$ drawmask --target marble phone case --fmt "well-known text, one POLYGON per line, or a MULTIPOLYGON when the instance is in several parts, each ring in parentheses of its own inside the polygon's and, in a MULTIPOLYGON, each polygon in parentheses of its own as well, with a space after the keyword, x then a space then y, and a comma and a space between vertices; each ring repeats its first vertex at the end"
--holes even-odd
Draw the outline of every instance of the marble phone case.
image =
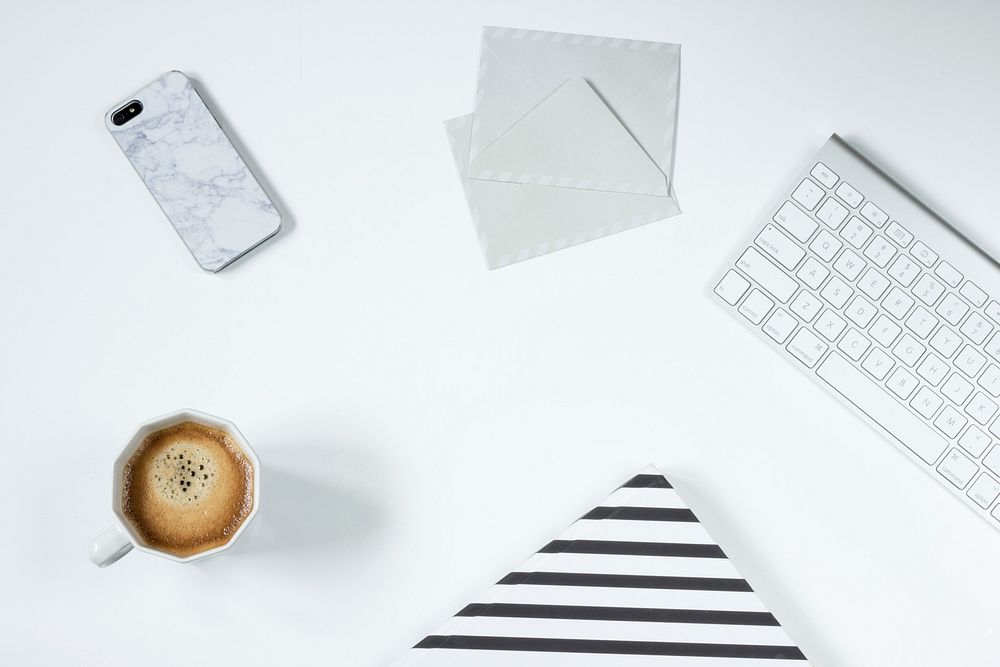
POLYGON ((170 71, 114 106, 105 116, 106 126, 200 266, 207 271, 217 272, 278 232, 281 226, 281 216, 186 75, 178 71, 170 71), (113 124, 112 115, 134 99, 143 104, 143 111, 120 127, 113 124))

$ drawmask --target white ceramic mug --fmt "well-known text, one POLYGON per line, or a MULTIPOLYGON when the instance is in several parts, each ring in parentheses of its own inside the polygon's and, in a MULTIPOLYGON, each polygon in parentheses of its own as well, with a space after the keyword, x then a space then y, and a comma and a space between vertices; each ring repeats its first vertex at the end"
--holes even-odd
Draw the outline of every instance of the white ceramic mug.
POLYGON ((105 567, 115 562, 135 548, 139 550, 178 562, 189 562, 221 553, 232 546, 257 513, 260 501, 260 461, 244 437, 233 423, 221 418, 189 409, 184 409, 149 420, 138 427, 115 461, 113 466, 112 507, 115 523, 93 540, 89 548, 90 559, 98 566, 105 567), (146 545, 125 517, 122 506, 123 474, 125 466, 146 437, 155 432, 185 421, 194 422, 221 430, 229 434, 253 466, 253 505, 250 512, 226 544, 182 558, 146 545))

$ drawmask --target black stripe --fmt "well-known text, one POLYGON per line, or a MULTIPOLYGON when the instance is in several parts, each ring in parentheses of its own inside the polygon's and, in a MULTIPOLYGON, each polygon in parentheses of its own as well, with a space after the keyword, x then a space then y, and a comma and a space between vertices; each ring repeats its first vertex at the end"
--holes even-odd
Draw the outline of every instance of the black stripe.
POLYGON ((686 508, 671 508, 637 507, 626 506, 620 507, 608 507, 603 506, 595 508, 583 516, 582 519, 636 520, 641 521, 699 522, 691 510, 686 508))
POLYGON ((648 622, 706 624, 766 626, 780 626, 775 617, 767 612, 641 608, 635 607, 611 607, 567 605, 524 604, 504 603, 472 603, 459 612, 455 616, 475 617, 500 617, 648 622))
POLYGON ((673 488, 663 475, 656 474, 640 474, 635 476, 621 486, 624 488, 665 488, 669 489, 673 488))
POLYGON ((433 635, 423 638, 414 648, 462 649, 606 654, 768 659, 805 660, 805 656, 796 646, 722 644, 636 641, 573 639, 452 635, 448 636, 433 635))
POLYGON ((568 553, 655 556, 711 558, 726 558, 725 554, 717 544, 699 544, 644 542, 588 540, 554 540, 542 548, 538 553, 568 553))
POLYGON ((501 585, 514 585, 518 584, 535 585, 659 589, 726 591, 739 592, 752 592, 752 589, 744 579, 724 578, 630 575, 546 572, 512 572, 497 583, 501 585))

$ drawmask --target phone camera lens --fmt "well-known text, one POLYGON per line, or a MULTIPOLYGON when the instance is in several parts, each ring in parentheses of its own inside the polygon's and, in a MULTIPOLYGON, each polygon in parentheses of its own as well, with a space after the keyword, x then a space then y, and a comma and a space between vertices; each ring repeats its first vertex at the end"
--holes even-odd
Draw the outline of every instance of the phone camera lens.
POLYGON ((142 112, 144 106, 137 100, 133 100, 113 113, 111 119, 113 124, 117 126, 124 125, 142 112))

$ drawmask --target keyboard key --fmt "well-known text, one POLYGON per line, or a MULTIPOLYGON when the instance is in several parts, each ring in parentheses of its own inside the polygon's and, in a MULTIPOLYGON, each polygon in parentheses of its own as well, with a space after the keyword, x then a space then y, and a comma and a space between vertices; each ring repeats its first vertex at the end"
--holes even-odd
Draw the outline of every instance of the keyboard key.
POLYGON ((943 400, 927 387, 921 387, 909 404, 926 419, 931 419, 939 407, 943 404, 943 400))
POLYGON ((888 220, 888 215, 871 202, 869 201, 864 204, 860 211, 861 215, 877 227, 882 227, 888 220))
POLYGON ((974 311, 965 321, 961 327, 960 332, 968 337, 974 343, 978 345, 982 344, 993 330, 993 326, 987 319, 974 311))
POLYGON ((929 313, 925 308, 918 306, 907 319, 905 323, 906 327, 912 331, 922 339, 926 339, 938 324, 938 319, 929 313))
POLYGON ((941 392, 944 396, 958 405, 964 404, 973 390, 973 386, 957 373, 953 373, 942 387, 941 392))
POLYGON ((907 314, 915 301, 897 287, 893 287, 887 296, 882 302, 882 306, 896 319, 901 319, 907 314))
POLYGON ((816 336, 808 329, 802 328, 795 335, 789 343, 787 347, 788 351, 797 359, 810 368, 814 367, 828 348, 828 345, 816 336))
POLYGON ((815 215, 820 220, 833 229, 838 229, 848 215, 848 210, 840 202, 830 196, 817 211, 815 215))
POLYGON ((822 302, 816 297, 804 290, 802 290, 791 303, 790 308, 792 311, 806 322, 811 322, 822 308, 822 302))
POLYGON ((799 286, 794 280, 785 274, 754 248, 748 248, 737 262, 737 267, 741 269, 753 280, 782 303, 786 303, 799 286))
POLYGON ((919 299, 929 306, 933 306, 936 301, 941 297, 945 289, 943 285, 928 274, 923 274, 914 287, 913 292, 919 299))
POLYGON ((756 245, 771 257, 790 270, 794 269, 805 255, 805 251, 773 225, 767 224, 757 237, 755 241, 756 245))
POLYGON ((814 290, 818 289, 830 272, 827 268, 812 257, 808 257, 796 275, 807 285, 814 290))
POLYGON ((995 322, 1000 323, 1000 304, 996 301, 991 301, 984 310, 987 316, 991 318, 995 322))
POLYGON ((867 247, 864 252, 865 256, 872 260, 872 262, 881 268, 885 268, 896 253, 896 248, 891 245, 890 242, 880 235, 876 235, 873 241, 867 247))
POLYGON ((832 188, 839 179, 836 173, 831 170, 823 162, 817 162, 811 171, 812 176, 827 188, 832 188))
POLYGON ((984 346, 984 350, 992 357, 1000 362, 1000 331, 992 336, 988 343, 984 346))
POLYGON ((822 230, 816 237, 810 245, 810 249, 825 262, 830 262, 843 245, 836 237, 826 230, 822 230))
POLYGON ((877 380, 882 381, 886 376, 895 364, 895 361, 879 348, 874 348, 862 364, 863 368, 874 376, 877 380))
POLYGON ((903 400, 907 400, 917 387, 919 383, 916 378, 906 371, 901 367, 897 367, 890 377, 886 384, 889 389, 903 400))
POLYGON ((975 378, 986 363, 986 358, 970 345, 966 345, 958 355, 954 361, 955 366, 969 377, 975 378))
POLYGON ((933 348, 946 358, 951 358, 962 343, 962 338, 946 327, 940 327, 929 342, 932 348, 933 348))
POLYGON ((723 278, 715 288, 715 293, 730 305, 734 306, 748 289, 751 284, 734 270, 729 270, 723 278))
POLYGON ((897 358, 909 367, 913 367, 923 354, 925 347, 918 341, 908 334, 904 334, 892 351, 897 358))
POLYGON ((979 458, 989 445, 991 441, 988 435, 981 430, 971 425, 959 440, 959 444, 975 458, 979 458))
POLYGON ((895 260, 889 270, 889 274, 905 287, 909 287, 915 279, 920 273, 919 265, 905 254, 901 254, 895 260))
POLYGON ((1000 475, 1000 445, 996 445, 984 459, 983 463, 985 467, 995 474, 1000 475))
POLYGON ((889 347, 896 338, 902 332, 901 328, 884 315, 880 315, 869 331, 873 338, 885 347, 889 347))
POLYGON ((854 281, 865 267, 867 263, 850 249, 845 249, 834 264, 834 269, 843 275, 850 281, 854 281))
POLYGON ((897 222, 893 221, 886 230, 886 235, 895 242, 904 248, 908 247, 913 240, 913 236, 909 231, 904 228, 897 222))
POLYGON ((769 298, 761 291, 755 288, 741 305, 738 311, 756 325, 761 323, 774 304, 773 301, 769 298))
POLYGON ((888 433, 929 464, 936 462, 948 443, 905 407, 899 404, 839 354, 830 355, 816 371, 817 375, 877 423, 888 433))
POLYGON ((815 208, 824 195, 824 191, 814 182, 807 178, 805 178, 792 194, 792 198, 798 202, 808 210, 811 211, 815 208))
POLYGON ((969 403, 965 408, 965 412, 971 416, 978 424, 986 425, 997 411, 997 404, 992 401, 981 392, 977 392, 969 403))
POLYGON ((819 334, 831 342, 835 341, 846 326, 846 322, 841 318, 832 310, 827 308, 821 315, 814 325, 814 327, 819 334))
MULTIPOLYGON (((935 311, 950 324, 957 325, 969 310, 969 306, 961 299, 952 293, 948 293, 941 301, 935 311)), ((929 278, 927 280, 934 280, 929 278)))
POLYGON ((984 389, 987 393, 995 398, 1000 398, 1000 368, 991 363, 983 372, 981 376, 977 379, 977 384, 984 389))
POLYGON ((871 342, 855 329, 851 328, 839 343, 838 348, 854 361, 859 361, 871 345, 871 342))
MULTIPOLYGON (((888 433, 929 464, 933 464, 946 448, 947 442, 935 433, 906 407, 893 400, 882 388, 875 384, 838 353, 831 353, 816 371, 818 376, 882 427, 888 433)), ((879 350, 873 350, 870 358, 879 350)))
POLYGON ((806 242, 818 226, 808 215, 792 203, 786 201, 774 216, 772 220, 801 242, 806 242))
POLYGON ((942 261, 935 270, 935 272, 945 283, 954 288, 962 281, 963 275, 948 263, 942 261))
POLYGON ((970 281, 967 281, 960 290, 960 294, 966 298, 977 307, 982 307, 986 302, 988 298, 987 294, 976 285, 970 281))
POLYGON ((957 448, 953 448, 945 457, 937 468, 938 472, 958 488, 963 488, 968 484, 978 471, 978 467, 973 461, 963 454, 957 448))
POLYGON ((821 292, 821 296, 833 306, 838 309, 842 308, 853 293, 853 290, 837 276, 833 276, 829 281, 821 292))
POLYGON ((844 181, 836 190, 836 194, 852 208, 857 208, 864 201, 864 197, 856 189, 844 181))
POLYGON ((922 242, 917 241, 911 250, 911 252, 915 258, 927 268, 931 268, 938 259, 938 254, 932 250, 922 242))
POLYGON ((846 240, 848 244, 857 249, 861 249, 867 240, 871 237, 873 230, 857 217, 852 217, 850 221, 840 232, 840 236, 846 240))
POLYGON ((936 387, 942 381, 949 371, 949 367, 943 361, 933 354, 928 354, 921 363, 916 372, 932 386, 936 387))
POLYGON ((1000 495, 1000 483, 984 472, 975 482, 970 488, 967 495, 978 504, 986 510, 1000 495))
POLYGON ((858 283, 858 288, 869 297, 875 300, 879 300, 888 288, 890 284, 889 280, 873 268, 869 268, 858 283))
POLYGON ((950 406, 946 406, 934 422, 935 426, 950 438, 954 438, 967 423, 967 419, 950 406))
POLYGON ((780 344, 783 344, 798 325, 797 321, 783 309, 779 308, 774 313, 767 322, 763 329, 766 334, 780 344))
POLYGON ((856 324, 863 329, 867 327, 874 318, 877 313, 877 308, 861 296, 857 296, 845 311, 845 315, 856 324))

